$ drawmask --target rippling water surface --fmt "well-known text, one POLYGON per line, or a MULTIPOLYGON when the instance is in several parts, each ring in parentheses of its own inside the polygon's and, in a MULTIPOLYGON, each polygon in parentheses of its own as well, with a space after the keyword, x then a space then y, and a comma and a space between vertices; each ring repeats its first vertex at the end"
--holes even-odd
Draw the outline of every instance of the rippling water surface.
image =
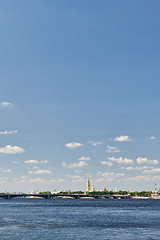
POLYGON ((137 239, 158 240, 160 239, 160 200, 136 200, 130 199, 126 200, 122 199, 117 200, 115 199, 101 199, 97 200, 93 199, 52 199, 48 200, 42 199, 9 199, 11 200, 0 199, 0 240, 12 239, 21 240, 46 239, 44 240, 58 239, 56 240, 63 239, 67 240, 70 239, 88 239, 86 240, 95 239, 104 240, 108 239, 133 240, 137 239))

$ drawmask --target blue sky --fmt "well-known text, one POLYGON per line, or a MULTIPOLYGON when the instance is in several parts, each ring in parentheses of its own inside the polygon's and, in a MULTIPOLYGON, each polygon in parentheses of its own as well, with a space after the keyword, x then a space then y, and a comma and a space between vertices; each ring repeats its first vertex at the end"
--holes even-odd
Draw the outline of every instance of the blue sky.
POLYGON ((52 1, 32 0, 24 1, 0 1, 0 124, 0 192, 6 191, 67 190, 85 190, 88 169, 89 167, 91 184, 98 190, 102 190, 105 185, 107 189, 142 190, 154 190, 154 184, 160 182, 160 152, 159 148, 160 140, 160 131, 159 127, 160 117, 159 109, 160 105, 160 70, 159 65, 160 59, 159 36, 160 18, 159 14, 160 4, 159 0, 123 1, 90 0, 80 1, 52 1))

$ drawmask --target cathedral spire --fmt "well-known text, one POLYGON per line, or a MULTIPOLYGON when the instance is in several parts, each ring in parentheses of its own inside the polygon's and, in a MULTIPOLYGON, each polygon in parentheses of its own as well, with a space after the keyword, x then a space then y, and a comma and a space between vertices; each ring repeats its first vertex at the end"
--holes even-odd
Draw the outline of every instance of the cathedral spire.
POLYGON ((87 183, 86 192, 89 192, 90 190, 90 186, 89 173, 89 168, 88 171, 88 176, 87 183))

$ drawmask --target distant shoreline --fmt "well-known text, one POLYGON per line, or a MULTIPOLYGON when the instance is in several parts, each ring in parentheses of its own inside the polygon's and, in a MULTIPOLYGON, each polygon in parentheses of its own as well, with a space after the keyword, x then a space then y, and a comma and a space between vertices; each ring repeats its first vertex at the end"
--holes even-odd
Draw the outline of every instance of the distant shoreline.
POLYGON ((152 194, 147 196, 143 196, 127 194, 93 194, 89 193, 84 194, 78 193, 59 193, 55 194, 47 193, 35 193, 37 194, 32 193, 26 194, 28 193, 13 193, 15 194, 7 193, 0 193, 0 198, 9 199, 15 198, 19 198, 38 199, 51 199, 56 198, 75 199, 114 199, 160 199, 160 195, 157 193, 152 193, 152 194))

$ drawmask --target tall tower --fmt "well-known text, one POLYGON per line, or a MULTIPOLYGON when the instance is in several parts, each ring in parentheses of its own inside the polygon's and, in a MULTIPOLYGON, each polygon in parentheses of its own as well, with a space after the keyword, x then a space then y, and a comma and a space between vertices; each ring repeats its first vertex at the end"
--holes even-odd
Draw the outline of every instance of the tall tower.
POLYGON ((88 172, 88 176, 87 183, 86 192, 89 192, 90 190, 90 186, 89 173, 89 169, 88 172))

